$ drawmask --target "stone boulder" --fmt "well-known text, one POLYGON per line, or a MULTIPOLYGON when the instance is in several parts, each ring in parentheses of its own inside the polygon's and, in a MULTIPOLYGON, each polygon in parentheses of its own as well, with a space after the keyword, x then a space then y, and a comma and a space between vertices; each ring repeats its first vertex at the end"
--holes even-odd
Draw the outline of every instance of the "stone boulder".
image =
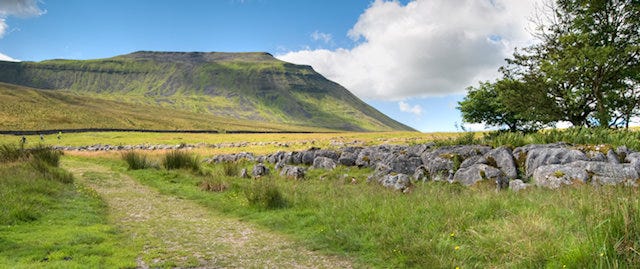
POLYGON ((457 171, 453 177, 453 182, 458 182, 464 185, 469 186, 473 185, 480 181, 489 180, 496 183, 496 184, 499 189, 507 188, 508 184, 508 179, 504 173, 497 168, 484 164, 476 164, 469 167, 460 169, 457 171))
POLYGON ((583 152, 579 150, 567 148, 536 148, 529 151, 527 155, 525 164, 526 174, 528 177, 532 176, 537 168, 545 165, 556 164, 566 164, 571 163, 577 161, 584 161, 588 160, 587 156, 583 152))
POLYGON ((301 155, 301 160, 302 164, 307 165, 312 165, 314 160, 316 156, 316 151, 319 149, 315 148, 311 148, 311 149, 301 152, 302 156, 301 155))
POLYGON ((447 146, 424 152, 421 156, 422 161, 428 173, 431 180, 446 180, 451 181, 455 172, 453 168, 459 168, 463 162, 467 159, 478 156, 482 156, 491 150, 492 147, 476 145, 462 145, 460 146, 447 146))
POLYGON ((336 152, 331 150, 324 150, 320 149, 315 151, 315 158, 319 157, 323 157, 331 159, 335 161, 338 161, 338 159, 340 156, 341 155, 336 152))
POLYGON ((532 180, 534 185, 552 189, 556 189, 564 185, 571 185, 577 182, 582 183, 586 183, 589 177, 587 171, 579 167, 563 164, 552 164, 538 167, 534 172, 532 180))
POLYGON ((255 177, 260 177, 269 175, 269 170, 264 164, 260 163, 259 163, 255 165, 254 166, 252 170, 252 176, 255 177))
POLYGON ((634 167, 637 172, 640 173, 640 153, 638 152, 630 152, 628 153, 627 153, 624 159, 624 161, 628 163, 633 167, 634 167))
POLYGON ((243 168, 240 173, 239 176, 242 178, 250 178, 250 177, 246 168, 243 168))
POLYGON ((425 166, 424 165, 420 165, 414 172, 412 178, 416 181, 420 181, 425 182, 429 181, 429 175, 425 166))
POLYGON ((387 188, 389 188, 400 191, 407 191, 408 189, 411 185, 411 181, 408 175, 404 174, 388 174, 380 179, 379 182, 383 186, 387 188))
POLYGON ((611 149, 607 152, 606 156, 607 162, 615 164, 620 164, 620 159, 618 155, 614 150, 611 149))
POLYGON ((487 163, 484 163, 493 166, 501 170, 508 179, 514 179, 518 176, 518 172, 515 161, 514 162, 512 151, 507 146, 503 146, 492 150, 488 152, 483 156, 487 163))
POLYGON ((348 166, 355 166, 356 164, 356 160, 358 159, 358 155, 354 152, 351 152, 343 151, 340 156, 338 160, 338 161, 341 165, 348 166))
POLYGON ((629 164, 619 164, 603 162, 577 161, 567 164, 559 164, 542 166, 537 168, 533 176, 533 180, 536 185, 554 189, 564 185, 570 185, 576 183, 590 183, 594 185, 614 185, 623 184, 632 186, 636 186, 637 182, 640 177, 633 165, 629 164))
POLYGON ((406 154, 390 154, 383 159, 379 161, 376 167, 382 165, 389 168, 389 172, 399 173, 404 174, 409 174, 414 173, 417 168, 422 165, 422 159, 417 156, 413 156, 406 154))
POLYGON ((305 176, 305 169, 301 167, 289 165, 285 165, 281 170, 280 174, 281 176, 293 179, 299 180, 303 180, 305 176))
POLYGON ((509 181, 509 189, 515 192, 517 192, 526 189, 532 185, 530 184, 524 183, 523 181, 519 179, 517 179, 509 181))
POLYGON ((333 159, 326 157, 316 157, 313 162, 312 169, 321 169, 332 170, 336 168, 336 163, 333 159))

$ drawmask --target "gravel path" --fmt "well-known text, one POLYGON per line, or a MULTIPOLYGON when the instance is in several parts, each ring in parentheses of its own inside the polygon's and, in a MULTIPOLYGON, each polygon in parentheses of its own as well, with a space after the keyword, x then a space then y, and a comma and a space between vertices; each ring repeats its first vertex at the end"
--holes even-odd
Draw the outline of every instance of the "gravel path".
POLYGON ((108 167, 90 161, 68 160, 63 160, 63 166, 74 174, 78 182, 94 189, 108 204, 111 221, 125 233, 130 235, 131 242, 141 249, 137 260, 139 268, 173 267, 222 268, 352 268, 351 263, 339 257, 327 256, 308 250, 282 236, 253 225, 220 215, 193 202, 162 194, 146 186, 142 185, 125 174, 115 172, 108 167))

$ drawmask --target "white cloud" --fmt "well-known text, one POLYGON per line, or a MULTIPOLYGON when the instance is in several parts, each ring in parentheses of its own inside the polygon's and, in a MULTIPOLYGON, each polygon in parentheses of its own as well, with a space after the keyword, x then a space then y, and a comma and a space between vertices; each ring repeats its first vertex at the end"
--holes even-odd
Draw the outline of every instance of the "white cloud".
POLYGON ((566 121, 561 121, 556 123, 555 124, 555 128, 558 128, 563 129, 572 127, 574 125, 570 122, 566 121))
POLYGON ((4 54, 0 53, 0 61, 8 61, 17 62, 21 60, 18 60, 4 54))
POLYGON ((420 105, 416 105, 412 106, 409 104, 403 101, 401 101, 397 104, 399 104, 399 109, 403 112, 411 113, 417 116, 421 116, 423 111, 422 107, 420 105))
POLYGON ((349 89, 361 98, 372 99, 402 100, 409 97, 439 96, 464 92, 465 88, 482 80, 491 79, 497 77, 497 69, 511 53, 514 46, 522 46, 531 42, 531 38, 526 30, 530 13, 533 9, 533 1, 497 0, 416 0, 404 5, 396 1, 377 0, 360 16, 357 22, 347 34, 356 43, 352 49, 339 48, 334 50, 305 50, 289 52, 277 57, 283 60, 295 63, 311 65, 319 72, 349 89))
POLYGON ((6 25, 5 19, 0 18, 0 38, 2 38, 4 36, 5 32, 8 27, 7 23, 6 25))
POLYGON ((332 41, 332 35, 330 34, 317 31, 315 31, 311 34, 311 38, 315 41, 321 41, 328 44, 329 43, 332 41))
POLYGON ((0 0, 0 38, 2 38, 6 32, 9 27, 6 22, 5 18, 9 16, 26 17, 38 16, 47 12, 41 10, 37 5, 37 0, 0 0))
POLYGON ((475 132, 482 131, 490 129, 489 127, 482 123, 463 123, 462 126, 463 126, 463 130, 471 132, 475 132))
POLYGON ((42 10, 38 6, 38 1, 34 0, 2 0, 0 3, 0 17, 14 16, 23 17, 27 17, 38 16, 47 12, 42 10))

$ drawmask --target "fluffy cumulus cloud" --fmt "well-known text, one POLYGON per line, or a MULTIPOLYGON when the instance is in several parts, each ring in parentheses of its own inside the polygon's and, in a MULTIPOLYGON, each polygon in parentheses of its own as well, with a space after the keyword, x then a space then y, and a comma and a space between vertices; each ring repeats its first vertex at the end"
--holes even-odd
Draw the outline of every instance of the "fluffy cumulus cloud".
POLYGON ((311 65, 319 72, 349 89, 361 98, 372 99, 401 100, 411 97, 440 96, 464 92, 465 88, 481 80, 493 79, 497 74, 497 69, 511 53, 515 46, 524 46, 531 42, 531 36, 527 30, 529 19, 534 8, 533 1, 499 0, 415 0, 404 5, 396 1, 376 0, 360 16, 357 22, 348 33, 355 45, 351 48, 325 49, 293 51, 278 56, 280 59, 294 63, 311 65))
POLYGON ((2 0, 0 3, 0 17, 15 16, 21 17, 25 17, 38 16, 45 13, 38 7, 36 0, 2 0))
POLYGON ((399 107, 400 111, 409 113, 413 114, 417 116, 421 116, 422 114, 423 109, 422 108, 420 105, 416 105, 412 106, 406 102, 405 101, 401 101, 397 104, 399 104, 399 107))
MULTIPOLYGON (((10 16, 14 16, 23 18, 37 16, 44 14, 45 12, 38 7, 36 0, 0 0, 0 38, 2 38, 5 34, 9 28, 8 24, 6 22, 6 18, 10 16)), ((0 54, 0 60, 7 61, 18 61, 10 57, 1 53, 0 54)))

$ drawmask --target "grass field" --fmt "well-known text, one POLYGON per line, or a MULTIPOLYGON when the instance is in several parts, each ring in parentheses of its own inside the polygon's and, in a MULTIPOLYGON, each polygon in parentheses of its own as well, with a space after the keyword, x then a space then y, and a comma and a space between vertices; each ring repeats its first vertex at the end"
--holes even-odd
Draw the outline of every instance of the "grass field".
MULTIPOLYGON (((454 184, 434 182, 417 183, 407 195, 365 182, 372 170, 341 167, 333 171, 309 170, 305 181, 295 181, 274 175, 257 180, 238 178, 240 168, 251 168, 251 163, 203 165, 197 168, 167 170, 165 151, 146 151, 147 160, 155 165, 140 166, 138 170, 129 170, 120 153, 66 153, 62 160, 90 163, 107 171, 124 174, 147 186, 176 199, 198 203, 212 213, 256 224, 270 231, 283 234, 309 249, 353 259, 357 265, 365 267, 398 268, 640 268, 640 199, 638 188, 580 185, 554 190, 534 188, 516 193, 508 191, 496 192, 494 187, 482 184, 469 188, 454 184)), ((39 172, 28 164, 6 163, 0 168, 3 200, 13 201, 1 212, 18 217, 0 227, 0 263, 14 267, 77 267, 76 262, 105 262, 119 268, 134 265, 139 245, 120 246, 127 241, 113 223, 103 203, 87 185, 43 180, 33 189, 26 188, 39 172), (34 201, 45 201, 46 208, 33 210, 28 205, 19 213, 5 213, 10 209, 24 204, 23 197, 36 197, 34 201), (47 241, 41 249, 33 240, 47 241)), ((570 130, 565 133, 548 132, 542 135, 483 138, 477 134, 364 133, 284 134, 225 134, 91 133, 64 134, 59 143, 65 145, 110 144, 114 145, 202 143, 211 144, 249 142, 248 147, 203 148, 186 153, 201 158, 214 154, 247 151, 261 154, 284 150, 306 149, 312 146, 327 148, 355 142, 360 146, 386 143, 409 144, 436 140, 441 144, 461 142, 518 145, 524 143, 546 143, 572 136, 572 142, 616 145, 635 140, 636 132, 613 134, 570 130), (277 146, 269 142, 288 143, 288 147, 277 146)), ((0 142, 14 142, 19 136, 0 136, 0 142)), ((54 136, 46 136, 45 143, 58 144, 54 136)), ((31 135, 28 139, 32 144, 40 138, 31 135)))
MULTIPOLYGON (((135 253, 139 251, 135 245, 129 243, 126 236, 109 222, 106 206, 93 190, 84 186, 75 184, 59 168, 49 164, 34 165, 40 158, 30 156, 27 160, 9 161, 1 157, 0 171, 0 268, 98 268, 102 267, 121 268, 130 268, 135 266, 135 253)), ((6 156, 4 147, 1 156, 6 156)))
MULTIPOLYGON (((369 266, 388 268, 490 268, 494 267, 515 268, 599 268, 636 267, 640 265, 640 257, 635 251, 640 245, 640 202, 636 188, 615 187, 595 189, 589 185, 559 190, 534 189, 520 193, 506 192, 496 193, 493 186, 481 186, 470 188, 448 183, 432 183, 420 184, 408 195, 386 190, 376 184, 365 183, 370 171, 353 168, 340 168, 334 171, 310 170, 305 181, 294 181, 274 176, 256 181, 226 175, 223 164, 203 167, 214 179, 184 170, 168 171, 154 169, 129 171, 134 178, 165 193, 196 201, 216 211, 235 216, 293 236, 313 249, 346 254, 369 266), (252 203, 247 194, 248 190, 255 191, 255 187, 276 189, 281 201, 274 208, 252 203), (201 187, 203 182, 225 186, 207 192, 201 187)), ((121 163, 113 161, 113 168, 125 171, 121 163)), ((248 168, 250 164, 240 164, 239 168, 248 168)))
MULTIPOLYGON (((296 150, 307 149, 312 146, 324 148, 336 148, 346 144, 353 143, 357 145, 372 145, 384 143, 399 144, 408 144, 423 143, 436 140, 445 140, 455 138, 462 134, 456 133, 429 133, 407 132, 365 133, 274 133, 252 134, 208 134, 186 133, 153 133, 131 132, 90 132, 86 133, 63 133, 59 141, 55 134, 44 136, 44 145, 76 146, 100 144, 105 145, 137 145, 146 144, 150 145, 161 144, 169 145, 188 144, 206 144, 210 145, 248 142, 253 143, 245 147, 221 148, 201 148, 196 151, 204 155, 245 151, 260 154, 272 153, 281 150, 296 150), (288 144, 284 148, 282 144, 288 144)), ((0 135, 0 144, 13 143, 19 143, 21 136, 11 135, 0 135)), ((29 145, 41 143, 40 137, 36 135, 29 135, 25 137, 29 145)))

